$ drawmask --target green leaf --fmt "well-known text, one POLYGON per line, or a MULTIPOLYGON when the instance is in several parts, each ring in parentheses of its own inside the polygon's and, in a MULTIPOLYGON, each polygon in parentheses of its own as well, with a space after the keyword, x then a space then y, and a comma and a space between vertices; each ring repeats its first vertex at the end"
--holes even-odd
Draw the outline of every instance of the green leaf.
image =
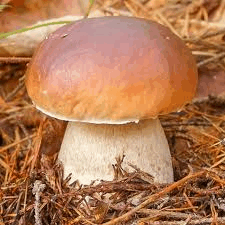
POLYGON ((67 24, 75 21, 57 21, 59 22, 54 22, 42 24, 27 28, 23 28, 13 31, 0 34, 0 39, 3 39, 9 37, 9 36, 21 33, 35 29, 42 27, 43 27, 47 26, 52 25, 67 24))

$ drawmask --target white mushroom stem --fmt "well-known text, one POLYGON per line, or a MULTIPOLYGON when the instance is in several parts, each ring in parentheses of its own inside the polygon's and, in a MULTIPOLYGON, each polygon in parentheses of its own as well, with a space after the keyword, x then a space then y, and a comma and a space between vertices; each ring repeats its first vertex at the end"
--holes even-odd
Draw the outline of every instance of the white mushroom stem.
POLYGON ((173 182, 173 172, 170 153, 167 141, 162 127, 158 119, 142 120, 138 123, 131 123, 119 125, 105 124, 95 124, 75 122, 69 122, 64 138, 59 155, 59 160, 64 164, 64 175, 65 177, 72 173, 72 181, 79 179, 81 184, 89 184, 94 180, 100 179, 107 180, 112 180, 114 172, 112 165, 116 163, 116 157, 120 157, 125 156, 122 166, 126 171, 130 172, 133 170, 129 165, 129 163, 154 176, 156 182, 165 183, 173 182))

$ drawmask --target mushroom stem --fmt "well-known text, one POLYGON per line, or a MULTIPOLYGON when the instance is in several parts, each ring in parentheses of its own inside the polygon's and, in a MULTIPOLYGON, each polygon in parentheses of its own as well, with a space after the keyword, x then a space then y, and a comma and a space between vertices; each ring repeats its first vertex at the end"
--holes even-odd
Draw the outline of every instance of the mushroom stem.
POLYGON ((173 172, 170 153, 167 141, 165 135, 158 118, 154 119, 143 120, 138 123, 131 123, 118 125, 106 124, 95 124, 75 122, 69 122, 64 138, 59 155, 59 159, 64 166, 64 175, 65 177, 72 173, 72 181, 79 179, 81 184, 89 184, 94 180, 100 179, 107 180, 112 180, 114 174, 112 164, 116 164, 116 157, 122 157, 125 155, 122 166, 126 171, 130 172, 133 170, 129 165, 129 163, 146 172, 153 176, 155 182, 166 183, 173 182, 173 172))

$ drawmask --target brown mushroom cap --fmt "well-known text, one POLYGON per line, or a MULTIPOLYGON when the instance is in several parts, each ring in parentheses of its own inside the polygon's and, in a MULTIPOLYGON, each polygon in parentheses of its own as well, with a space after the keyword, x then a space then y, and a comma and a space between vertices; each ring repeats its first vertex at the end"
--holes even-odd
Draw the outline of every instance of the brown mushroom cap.
POLYGON ((153 118, 160 114, 165 114, 179 109, 193 98, 196 89, 197 79, 197 69, 195 61, 189 50, 182 41, 167 28, 155 22, 143 19, 126 17, 104 17, 100 18, 84 19, 60 28, 43 41, 35 53, 26 73, 26 84, 28 93, 36 106, 46 113, 59 119, 83 121, 97 123, 121 123, 131 121, 136 121, 147 118, 153 118))

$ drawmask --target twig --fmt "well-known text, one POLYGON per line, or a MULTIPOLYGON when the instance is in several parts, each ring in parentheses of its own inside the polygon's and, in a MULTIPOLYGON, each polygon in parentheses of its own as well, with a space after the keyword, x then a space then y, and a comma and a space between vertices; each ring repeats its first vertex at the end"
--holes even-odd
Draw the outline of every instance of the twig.
POLYGON ((23 208, 24 212, 24 224, 27 224, 25 223, 26 217, 26 213, 27 201, 28 187, 28 180, 26 180, 25 194, 24 199, 24 204, 23 208))
POLYGON ((6 146, 0 148, 0 153, 1 153, 9 149, 10 148, 11 148, 23 142, 33 138, 36 137, 37 134, 35 133, 33 134, 28 136, 20 140, 15 142, 8 145, 4 145, 6 146))
MULTIPOLYGON (((210 22, 202 20, 192 19, 190 19, 189 22, 192 26, 192 24, 197 25, 198 25, 209 28, 215 28, 220 29, 218 28, 223 29, 225 27, 224 23, 216 22, 210 22)), ((169 18, 171 19, 167 19, 171 22, 174 22, 176 19, 176 22, 183 24, 185 21, 185 19, 169 18)))
POLYGON ((43 124, 44 121, 42 121, 39 126, 37 133, 36 140, 34 148, 34 154, 32 162, 30 169, 30 174, 32 174, 33 170, 34 169, 37 162, 38 157, 39 155, 41 143, 42 138, 43 124))
POLYGON ((41 193, 45 188, 46 185, 41 182, 40 180, 36 180, 33 187, 32 192, 34 196, 35 194, 35 208, 34 206, 35 212, 35 225, 42 225, 41 219, 40 216, 40 197, 41 193))
POLYGON ((156 184, 136 183, 126 183, 126 182, 125 178, 124 181, 120 180, 118 181, 114 181, 110 182, 110 181, 98 184, 98 185, 87 187, 85 187, 79 190, 73 191, 67 194, 67 193, 62 195, 64 196, 71 195, 81 195, 86 194, 90 195, 96 192, 109 193, 123 191, 129 191, 133 192, 138 191, 154 190, 157 186, 156 184))
POLYGON ((21 201, 21 199, 23 194, 22 191, 19 195, 16 207, 15 212, 16 215, 14 220, 13 225, 16 225, 18 221, 19 216, 19 212, 21 201))
POLYGON ((31 60, 31 57, 0 57, 0 63, 11 64, 27 63, 31 60))
POLYGON ((179 122, 170 121, 168 122, 166 121, 162 121, 162 123, 161 121, 162 127, 181 126, 211 126, 213 125, 207 122, 192 121, 182 122, 177 121, 179 122))
POLYGON ((223 34, 225 34, 225 28, 222 28, 222 29, 215 31, 207 33, 201 36, 200 39, 204 39, 212 37, 223 34))
POLYGON ((191 214, 189 213, 176 212, 163 210, 151 209, 142 209, 137 212, 144 214, 149 214, 158 215, 163 217, 172 218, 182 219, 186 219, 190 216, 192 217, 190 218, 200 219, 202 218, 198 215, 194 213, 191 214))
POLYGON ((132 209, 126 213, 121 216, 103 224, 104 225, 111 225, 119 223, 126 221, 139 210, 143 208, 166 194, 170 192, 179 186, 182 185, 189 180, 202 175, 206 172, 205 171, 201 171, 193 174, 191 174, 176 182, 175 182, 167 187, 165 188, 161 191, 152 195, 145 201, 136 207, 132 209))
POLYGON ((224 53, 217 54, 217 55, 210 58, 202 61, 197 64, 198 68, 203 66, 204 65, 219 59, 223 57, 225 57, 225 53, 223 52, 224 53))
POLYGON ((5 102, 7 102, 11 101, 18 92, 25 86, 24 82, 25 76, 24 76, 19 79, 19 83, 14 90, 7 95, 5 99, 5 102))

